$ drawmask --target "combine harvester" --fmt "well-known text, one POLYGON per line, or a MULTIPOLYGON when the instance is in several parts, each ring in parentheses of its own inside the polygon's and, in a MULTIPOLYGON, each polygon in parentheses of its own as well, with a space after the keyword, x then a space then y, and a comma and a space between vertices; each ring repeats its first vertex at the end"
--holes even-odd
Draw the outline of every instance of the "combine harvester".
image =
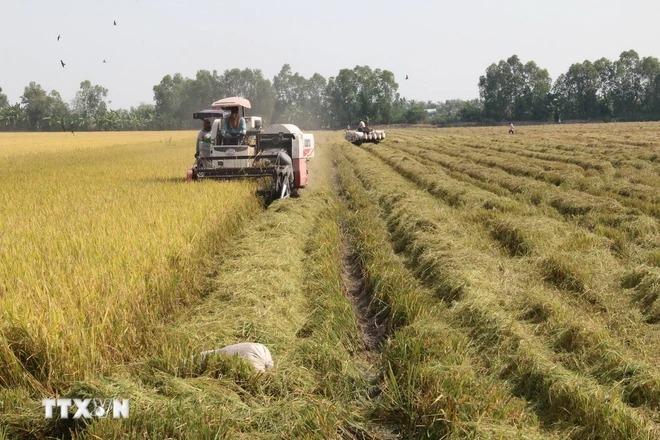
POLYGON ((308 181, 307 161, 314 156, 314 136, 303 132, 294 124, 273 124, 262 130, 262 118, 255 116, 245 117, 245 108, 251 108, 250 102, 246 99, 238 97, 231 97, 215 101, 209 109, 194 113, 193 119, 213 119, 210 144, 203 145, 198 158, 188 171, 186 181, 209 179, 251 179, 270 178, 271 182, 269 189, 271 199, 288 198, 294 191, 307 185, 308 181), (223 137, 220 132, 224 118, 228 116, 230 109, 236 107, 246 121, 247 131, 244 136, 223 137))
POLYGON ((378 143, 383 140, 386 136, 384 130, 379 130, 367 129, 366 131, 346 130, 345 135, 345 139, 357 146, 359 146, 363 143, 367 142, 374 143, 378 143))

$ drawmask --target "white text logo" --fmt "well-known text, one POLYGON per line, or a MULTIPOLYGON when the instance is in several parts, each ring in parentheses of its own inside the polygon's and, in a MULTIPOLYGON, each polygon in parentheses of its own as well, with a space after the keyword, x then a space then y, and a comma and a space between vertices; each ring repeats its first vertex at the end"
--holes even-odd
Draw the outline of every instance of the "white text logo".
POLYGON ((54 417, 54 413, 58 413, 61 419, 69 419, 69 408, 75 408, 76 410, 73 416, 74 419, 83 418, 106 418, 110 417, 116 419, 125 418, 129 418, 129 399, 123 399, 92 398, 80 399, 74 399, 65 398, 61 399, 42 399, 42 405, 45 409, 45 418, 49 419, 54 417), (59 411, 54 410, 59 407, 59 411))

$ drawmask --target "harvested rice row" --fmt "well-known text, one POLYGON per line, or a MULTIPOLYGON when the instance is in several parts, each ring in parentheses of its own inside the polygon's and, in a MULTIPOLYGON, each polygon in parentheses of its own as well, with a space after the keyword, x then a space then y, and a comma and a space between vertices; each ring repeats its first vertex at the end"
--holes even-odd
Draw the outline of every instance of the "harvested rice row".
MULTIPOLYGON (((518 136, 507 139, 501 136, 480 136, 475 139, 474 133, 461 136, 453 136, 455 144, 465 145, 481 149, 492 149, 504 152, 520 153, 529 157, 557 158, 560 163, 578 165, 582 168, 596 170, 603 172, 610 173, 613 168, 619 171, 629 167, 651 170, 655 168, 652 161, 658 157, 653 155, 653 148, 658 146, 657 138, 653 132, 652 124, 646 124, 642 127, 649 136, 649 140, 643 140, 638 133, 633 134, 640 140, 621 142, 613 141, 602 135, 585 139, 572 135, 574 127, 555 137, 553 142, 551 132, 543 127, 534 127, 531 132, 527 126, 524 136, 518 136)), ((602 124, 599 128, 601 133, 608 133, 607 129, 602 124)), ((448 140, 446 135, 443 140, 448 140)))
MULTIPOLYGON (((450 176, 478 186, 497 195, 509 195, 523 203, 535 205, 541 208, 548 207, 562 215, 567 220, 578 219, 579 223, 589 230, 612 240, 612 248, 616 255, 627 261, 649 262, 653 260, 653 243, 657 243, 660 238, 659 232, 660 228, 656 219, 642 214, 630 214, 628 209, 621 207, 617 202, 607 198, 589 196, 573 191, 566 191, 552 186, 529 181, 526 187, 524 181, 517 182, 513 176, 504 175, 496 170, 478 165, 463 162, 456 158, 428 151, 421 151, 413 147, 400 146, 396 149, 406 152, 409 156, 425 159, 427 163, 440 165, 449 169, 450 176)), ((555 217, 548 209, 543 209, 545 215, 555 217)), ((444 172, 444 168, 435 168, 433 173, 444 172)), ((383 147, 383 152, 388 149, 383 147)))
MULTIPOLYGON (((500 340, 492 349, 497 350, 499 367, 517 365, 518 371, 522 368, 532 375, 543 378, 540 396, 528 396, 533 400, 553 405, 552 391, 561 388, 562 379, 570 377, 582 385, 583 392, 581 396, 574 395, 572 390, 563 390, 562 399, 568 399, 575 411, 582 414, 582 418, 563 420, 568 423, 586 423, 585 429, 608 438, 647 436, 648 419, 626 406, 617 394, 617 403, 594 406, 605 392, 613 393, 613 388, 599 385, 587 378, 570 372, 552 360, 555 356, 539 339, 531 335, 527 325, 519 322, 502 309, 501 303, 506 297, 526 294, 526 287, 522 280, 516 280, 513 264, 487 256, 476 242, 479 234, 472 225, 453 218, 452 213, 419 195, 417 191, 398 179, 360 153, 355 161, 359 177, 367 186, 373 189, 388 219, 395 241, 409 257, 417 273, 426 284, 435 288, 438 295, 446 300, 458 301, 452 310, 456 321, 477 335, 482 331, 491 333, 498 329, 510 329, 511 333, 500 340), (469 316, 476 314, 480 316, 491 316, 492 326, 485 327, 483 322, 473 328, 469 316), (621 416, 615 421, 606 415, 612 410, 621 416), (583 407, 578 399, 586 397, 590 404, 583 407), (596 409, 596 413, 591 421, 586 420, 586 415, 596 409), (523 350, 522 345, 537 347, 531 351, 523 350), (502 279, 500 269, 508 273, 506 279, 502 279)), ((504 374, 518 386, 528 386, 529 375, 523 376, 504 374)), ((492 341, 478 339, 482 348, 491 347, 492 341)))
MULTIPOLYGON (((652 365, 660 361, 660 351, 653 352, 657 332, 643 323, 643 317, 628 305, 632 302, 646 308, 640 300, 628 298, 618 283, 624 269, 610 255, 603 240, 565 223, 542 216, 530 209, 514 209, 499 197, 490 195, 491 200, 477 198, 482 191, 464 185, 460 200, 467 202, 457 204, 452 196, 448 204, 466 213, 466 221, 481 223, 488 234, 505 248, 507 254, 526 258, 519 263, 526 273, 533 274, 542 281, 556 285, 564 301, 572 306, 567 310, 559 300, 545 299, 535 305, 547 311, 559 311, 564 320, 550 320, 542 327, 552 340, 570 328, 592 349, 583 353, 582 363, 596 369, 594 373, 606 381, 621 381, 622 371, 630 370, 629 366, 639 362, 631 360, 641 355, 648 356, 650 352, 654 354, 650 361, 652 365), (580 325, 589 316, 596 325, 590 329, 582 329, 580 325), (624 346, 633 346, 637 355, 625 354, 624 346), (488 215, 471 213, 488 208, 488 215), (627 311, 621 314, 612 312, 621 310, 627 311)), ((371 148, 370 152, 382 159, 404 176, 444 200, 447 192, 452 191, 454 182, 425 170, 423 164, 415 164, 414 160, 401 160, 400 154, 395 152, 388 154, 384 148, 371 148)), ((640 388, 632 384, 630 395, 641 395, 653 405, 660 406, 660 372, 638 365, 635 381, 642 384, 640 388)), ((554 298, 550 293, 541 298, 554 298)))
POLYGON ((659 213, 657 190, 652 186, 654 181, 660 183, 655 173, 649 175, 640 181, 640 170, 635 174, 635 183, 625 179, 619 179, 614 175, 607 175, 584 173, 582 169, 575 166, 571 167, 556 166, 557 162, 553 162, 546 160, 527 160, 519 156, 524 155, 524 150, 505 146, 497 147, 497 151, 480 151, 476 154, 469 151, 474 147, 474 143, 463 144, 439 140, 432 142, 405 143, 425 150, 441 153, 462 159, 468 158, 473 162, 478 163, 491 167, 497 167, 515 175, 529 177, 558 186, 589 193, 595 197, 605 197, 615 199, 631 207, 640 209, 656 217, 659 213))
MULTIPOLYGON (((461 150, 457 150, 457 145, 448 145, 436 144, 431 147, 425 145, 420 147, 458 157, 462 159, 467 158, 472 162, 504 170, 511 174, 529 177, 555 185, 586 192, 594 196, 600 196, 613 198, 629 206, 638 208, 655 215, 657 211, 656 207, 660 200, 657 194, 657 190, 652 185, 654 181, 660 182, 654 174, 643 179, 643 183, 638 181, 633 183, 626 179, 619 179, 614 176, 584 173, 581 168, 577 169, 562 166, 558 167, 553 162, 545 160, 527 160, 520 157, 524 153, 520 150, 510 150, 506 148, 498 147, 498 153, 481 151, 475 154, 464 150, 465 145, 460 145, 461 150)), ((640 178, 638 170, 636 179, 640 178)))
POLYGON ((638 182, 633 183, 626 179, 619 178, 616 173, 612 176, 590 173, 575 165, 567 166, 562 163, 547 160, 529 159, 521 156, 522 150, 499 147, 494 150, 479 149, 475 152, 471 150, 471 145, 459 144, 450 145, 435 144, 433 149, 448 154, 454 154, 488 166, 501 168, 512 174, 529 176, 541 180, 547 181, 556 185, 560 184, 573 189, 587 190, 594 195, 609 195, 624 201, 628 198, 636 198, 641 200, 658 202, 659 198, 652 184, 660 182, 655 173, 643 173, 637 169, 636 180, 642 173, 644 183, 638 182), (460 145, 460 150, 455 149, 460 145))
POLYGON ((543 430, 532 410, 524 401, 511 396, 507 386, 498 377, 484 377, 475 355, 464 334, 448 326, 445 308, 433 300, 432 294, 420 286, 389 246, 383 246, 389 239, 386 225, 379 217, 380 208, 373 201, 352 172, 350 162, 342 156, 337 162, 342 194, 353 214, 349 218, 350 230, 359 257, 365 270, 366 286, 381 312, 380 317, 392 333, 383 353, 384 382, 381 386, 381 393, 375 402, 374 418, 399 427, 399 433, 406 438, 561 438, 556 432, 543 430))

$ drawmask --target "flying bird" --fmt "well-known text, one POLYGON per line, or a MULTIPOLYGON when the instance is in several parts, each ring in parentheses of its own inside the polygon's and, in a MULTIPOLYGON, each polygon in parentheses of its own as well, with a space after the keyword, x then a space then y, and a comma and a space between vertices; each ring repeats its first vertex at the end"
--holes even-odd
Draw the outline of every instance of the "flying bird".
POLYGON ((407 74, 405 78, 407 81, 409 78, 407 74))
POLYGON ((65 67, 65 63, 61 60, 60 61, 63 68, 65 67))
POLYGON ((106 63, 106 60, 104 58, 103 63, 106 63))
POLYGON ((114 19, 113 23, 116 27, 117 24, 116 19, 115 21, 114 19))
POLYGON ((57 37, 57 41, 59 41, 61 37, 61 35, 58 35, 57 37))

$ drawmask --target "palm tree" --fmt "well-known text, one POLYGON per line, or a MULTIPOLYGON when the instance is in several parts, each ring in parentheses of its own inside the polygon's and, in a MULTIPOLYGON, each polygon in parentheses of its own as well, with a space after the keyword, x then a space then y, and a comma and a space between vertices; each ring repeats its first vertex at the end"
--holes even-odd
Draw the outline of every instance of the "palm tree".
POLYGON ((9 131, 16 131, 24 128, 25 123, 27 120, 27 115, 25 109, 18 103, 0 109, 0 120, 3 124, 5 129, 9 131))

